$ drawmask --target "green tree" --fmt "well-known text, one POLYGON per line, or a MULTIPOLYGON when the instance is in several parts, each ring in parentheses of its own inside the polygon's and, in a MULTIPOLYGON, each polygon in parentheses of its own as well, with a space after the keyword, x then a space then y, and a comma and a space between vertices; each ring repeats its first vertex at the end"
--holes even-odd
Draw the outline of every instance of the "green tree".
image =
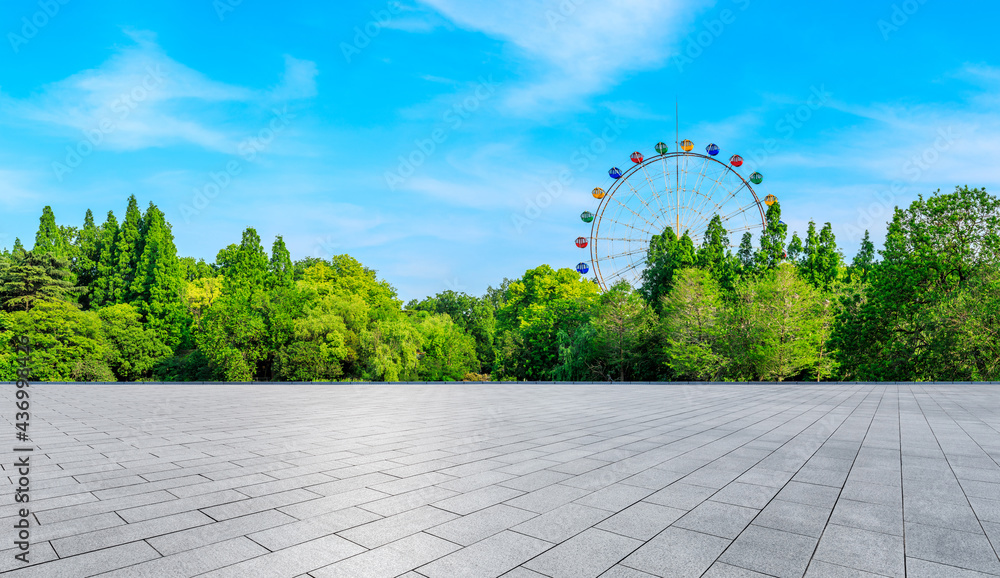
POLYGON ((796 231, 789 242, 787 249, 787 259, 791 262, 798 263, 803 253, 804 249, 802 241, 796 231))
POLYGON ((768 209, 766 213, 766 221, 767 225, 761 235, 760 242, 760 250, 753 256, 757 270, 772 270, 785 260, 786 253, 785 242, 788 227, 780 221, 781 215, 780 203, 775 202, 768 209))
POLYGON ((625 282, 619 282, 598 298, 598 303, 588 324, 593 328, 592 356, 589 364, 591 373, 603 380, 614 381, 627 381, 656 379, 660 373, 656 367, 657 347, 657 317, 651 306, 625 282))
POLYGON ((64 236, 62 231, 56 223, 54 215, 51 206, 45 206, 39 223, 39 228, 36 234, 35 243, 32 252, 38 255, 46 255, 50 254, 59 259, 66 259, 70 257, 70 248, 64 236))
POLYGON ((125 298, 125 288, 124 281, 118 270, 119 259, 118 252, 120 237, 120 231, 118 222, 113 212, 109 210, 106 220, 102 225, 99 231, 97 242, 98 255, 96 277, 92 283, 89 295, 89 305, 93 307, 99 307, 123 302, 125 298))
POLYGON ((527 271, 520 279, 510 283, 506 291, 505 302, 497 316, 498 338, 502 340, 498 347, 494 371, 501 376, 521 380, 550 380, 559 364, 559 331, 565 331, 570 335, 589 319, 598 294, 598 288, 594 283, 582 279, 576 271, 568 268, 554 270, 547 264, 527 271))
MULTIPOLYGON (((105 381, 112 373, 102 364, 107 352, 101 329, 101 323, 96 313, 79 311, 75 305, 64 301, 39 300, 30 310, 0 315, 0 357, 10 357, 13 353, 13 343, 15 338, 26 335, 31 341, 31 359, 32 379, 40 381, 69 381, 91 379, 105 381)), ((55 258, 47 254, 45 258, 55 258)))
POLYGON ((154 367, 173 352, 154 330, 144 328, 140 320, 140 313, 129 304, 118 304, 100 309, 97 313, 102 323, 102 332, 107 346, 104 361, 119 381, 136 381, 150 376, 154 367))
POLYGON ((983 190, 962 187, 950 194, 936 193, 925 200, 922 195, 905 210, 897 208, 888 229, 881 262, 869 272, 868 284, 845 300, 843 311, 838 315, 831 340, 843 378, 865 380, 991 380, 997 378, 997 360, 1000 356, 1000 340, 995 339, 1000 323, 996 276, 1000 263, 1000 200, 983 190))
POLYGON ((762 279, 750 285, 748 292, 749 302, 756 311, 749 316, 754 320, 752 342, 744 345, 749 353, 755 375, 761 379, 782 381, 799 375, 815 363, 816 350, 810 346, 818 342, 813 316, 816 307, 817 293, 797 275, 793 266, 786 264, 777 268, 775 276, 762 279))
POLYGON ((180 344, 189 320, 185 314, 185 307, 182 296, 184 280, 177 256, 172 233, 163 213, 151 202, 142 220, 144 226, 142 251, 129 293, 133 296, 131 302, 148 328, 152 329, 164 343, 173 348, 180 344))
POLYGON ((660 307, 661 297, 669 293, 672 287, 674 273, 678 270, 691 267, 696 263, 696 255, 693 243, 687 232, 678 240, 673 230, 668 227, 662 234, 653 236, 647 253, 646 268, 643 272, 640 292, 647 302, 655 308, 660 307))
POLYGON ((870 239, 868 230, 865 230, 864 237, 861 243, 859 250, 853 259, 849 271, 849 275, 863 283, 867 281, 869 275, 875 263, 875 251, 874 246, 870 239))
POLYGON ((696 269, 683 269, 677 273, 677 281, 670 293, 663 298, 661 330, 666 339, 665 354, 666 363, 675 378, 683 380, 711 381, 720 379, 727 365, 727 359, 722 353, 723 328, 722 323, 724 312, 720 286, 708 272, 696 269))
POLYGON ((83 227, 78 231, 75 243, 77 255, 72 267, 72 271, 76 276, 81 305, 87 310, 91 307, 93 291, 92 286, 98 277, 98 265, 100 258, 100 248, 99 243, 100 231, 95 224, 92 211, 87 209, 83 227))
POLYGON ((70 280, 72 276, 67 259, 59 259, 53 253, 37 254, 31 251, 22 258, 10 260, 0 271, 0 307, 7 311, 21 310, 26 312, 41 301, 71 301, 74 296, 74 283, 70 280))
POLYGON ((113 279, 109 284, 116 288, 120 288, 120 296, 116 294, 113 303, 128 302, 134 301, 136 297, 133 284, 143 252, 143 238, 142 234, 145 228, 135 195, 129 197, 125 218, 120 227, 115 250, 117 261, 116 267, 111 274, 113 279))
POLYGON ((206 263, 204 259, 196 259, 192 257, 181 257, 179 260, 183 278, 187 281, 194 281, 202 279, 212 278, 216 277, 218 273, 210 264, 206 263))
POLYGON ((448 290, 419 302, 414 300, 407 304, 407 310, 422 311, 449 315, 456 325, 475 339, 477 356, 481 366, 474 370, 490 372, 494 357, 493 349, 496 330, 496 322, 493 308, 486 299, 482 299, 462 293, 448 290))
POLYGON ((291 287, 294 283, 294 269, 290 254, 284 243, 283 239, 280 235, 275 238, 272 248, 272 255, 269 263, 270 283, 271 287, 291 287))
POLYGON ((476 341, 446 314, 433 314, 423 311, 417 311, 410 317, 420 337, 421 355, 418 355, 417 374, 418 379, 430 381, 460 381, 467 373, 479 371, 479 364, 476 355, 476 341))
POLYGON ((737 253, 737 258, 739 262, 741 277, 751 276, 756 273, 756 262, 754 258, 754 252, 752 242, 752 232, 746 231, 743 235, 737 253))

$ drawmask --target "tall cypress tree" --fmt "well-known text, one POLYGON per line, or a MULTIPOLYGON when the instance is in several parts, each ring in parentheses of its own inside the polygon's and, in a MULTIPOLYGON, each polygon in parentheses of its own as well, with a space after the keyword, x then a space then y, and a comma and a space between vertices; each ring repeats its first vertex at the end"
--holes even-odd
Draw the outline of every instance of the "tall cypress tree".
POLYGON ((99 248, 100 231, 95 224, 92 212, 89 208, 86 212, 83 228, 78 231, 75 243, 77 250, 77 254, 72 268, 77 277, 77 284, 81 289, 81 304, 86 308, 90 307, 92 299, 92 285, 97 277, 98 262, 100 257, 99 248))
POLYGON ((809 220, 806 238, 801 257, 798 264, 801 276, 808 282, 815 287, 820 286, 820 238, 816 231, 815 221, 809 220))
POLYGON ((117 243, 117 264, 116 279, 114 285, 123 289, 123 297, 115 302, 129 302, 135 299, 135 295, 132 291, 132 286, 143 250, 143 242, 142 233, 144 226, 135 196, 130 195, 124 221, 122 222, 117 243))
POLYGON ((61 259, 69 257, 69 247, 64 237, 63 232, 57 224, 51 206, 45 206, 39 222, 39 228, 36 234, 34 246, 32 252, 39 256, 49 254, 61 259))
POLYGON ((272 253, 269 265, 270 283, 272 287, 289 287, 293 285, 294 281, 294 269, 290 254, 283 240, 282 236, 278 235, 272 246, 272 253))
POLYGON ((821 231, 819 237, 819 244, 817 254, 818 269, 817 270, 817 287, 825 290, 829 290, 839 276, 839 269, 842 261, 842 257, 836 245, 836 241, 832 229, 831 223, 827 222, 821 231))
POLYGON ((859 250, 852 261, 850 268, 851 275, 861 281, 866 283, 875 258, 875 251, 874 246, 870 240, 869 231, 865 229, 865 233, 859 250))
POLYGON ((11 250, 11 258, 22 258, 25 256, 26 252, 18 236, 17 238, 16 236, 14 244, 11 250))
POLYGON ((166 344, 175 347, 181 342, 184 306, 182 300, 183 277, 172 233, 163 213, 151 202, 143 218, 143 251, 130 288, 131 302, 149 328, 153 329, 166 344))
POLYGON ((775 202, 768 209, 766 215, 767 228, 761 233, 760 244, 760 250, 756 253, 755 258, 758 268, 770 270, 775 268, 786 258, 785 241, 788 227, 780 221, 781 215, 780 203, 775 202))
POLYGON ((737 255, 744 274, 751 274, 756 270, 754 258, 754 254, 752 242, 752 233, 748 231, 743 234, 737 255))
POLYGON ((121 303, 124 299, 124 290, 118 270, 118 247, 120 231, 117 219, 112 211, 108 211, 105 223, 101 226, 97 241, 97 249, 98 253, 96 278, 93 283, 90 298, 90 306, 99 307, 121 303))
POLYGON ((240 245, 232 245, 220 251, 216 261, 223 267, 221 273, 224 277, 223 282, 224 294, 245 296, 264 289, 269 272, 269 261, 258 234, 254 228, 250 227, 244 231, 240 245))

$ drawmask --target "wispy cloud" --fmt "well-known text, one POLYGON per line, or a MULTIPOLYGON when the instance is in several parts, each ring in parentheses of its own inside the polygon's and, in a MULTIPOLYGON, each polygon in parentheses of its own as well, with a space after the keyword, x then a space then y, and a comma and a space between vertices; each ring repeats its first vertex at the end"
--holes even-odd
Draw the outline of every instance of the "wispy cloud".
POLYGON ((678 34, 698 13, 714 4, 714 0, 644 2, 637 0, 513 0, 501 3, 473 3, 456 0, 422 0, 459 26, 510 42, 520 50, 523 58, 535 64, 535 74, 509 93, 507 104, 516 111, 527 112, 531 110, 585 106, 585 98, 605 91, 631 73, 657 67, 669 58, 671 46, 678 40, 678 34))
POLYGON ((276 103, 315 97, 317 68, 314 63, 287 56, 280 80, 272 87, 262 90, 215 81, 168 56, 157 43, 154 34, 142 31, 126 31, 134 43, 121 49, 99 67, 82 71, 45 87, 37 94, 21 99, 0 94, 0 108, 6 123, 26 125, 56 135, 73 134, 77 138, 88 131, 101 131, 101 146, 111 150, 132 150, 181 144, 192 144, 210 150, 233 152, 242 134, 231 120, 233 108, 241 108, 245 114, 264 113, 276 103))

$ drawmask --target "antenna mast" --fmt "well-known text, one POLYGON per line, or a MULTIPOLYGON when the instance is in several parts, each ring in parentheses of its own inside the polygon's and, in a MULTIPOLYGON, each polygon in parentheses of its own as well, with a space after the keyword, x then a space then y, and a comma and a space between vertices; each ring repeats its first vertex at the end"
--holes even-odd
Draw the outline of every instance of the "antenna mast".
MULTIPOLYGON (((678 240, 680 237, 679 208, 679 156, 675 156, 675 180, 676 184, 675 189, 676 228, 676 233, 678 240)), ((677 98, 675 95, 675 151, 680 152, 679 143, 679 107, 677 98)))

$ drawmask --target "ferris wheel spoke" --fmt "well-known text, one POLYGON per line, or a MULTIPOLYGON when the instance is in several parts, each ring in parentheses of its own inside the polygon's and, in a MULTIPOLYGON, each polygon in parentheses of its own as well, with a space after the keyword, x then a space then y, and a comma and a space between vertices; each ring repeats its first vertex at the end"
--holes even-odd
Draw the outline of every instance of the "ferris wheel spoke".
POLYGON ((617 225, 620 225, 639 232, 644 236, 650 234, 650 232, 646 230, 638 228, 634 226, 630 223, 623 222, 616 219, 612 217, 603 217, 604 220, 607 220, 617 225))
POLYGON ((595 240, 607 241, 611 242, 615 241, 637 243, 649 243, 649 238, 642 239, 622 237, 594 237, 595 240))
MULTIPOLYGON (((646 207, 648 211, 654 215, 654 219, 657 220, 656 225, 651 224, 651 226, 663 228, 658 219, 655 219, 656 214, 650 206, 646 202, 636 189, 632 187, 630 183, 626 182, 629 186, 633 193, 640 202, 646 207)), ((647 178, 648 181, 648 175, 647 178)))
POLYGON ((603 259, 619 259, 631 255, 637 254, 644 253, 648 252, 648 247, 641 247, 634 249, 604 256, 603 259))
MULTIPOLYGON (((689 217, 685 221, 685 227, 688 229, 697 229, 696 224, 699 225, 707 220, 702 211, 704 206, 704 202, 696 208, 693 207, 694 203, 697 202, 697 196, 705 196, 700 191, 706 175, 708 164, 711 159, 705 159, 696 185, 689 198, 688 205, 692 208, 688 212, 689 217)), ((718 182, 713 179, 714 182, 718 182)))
MULTIPOLYGON (((645 175, 650 188, 650 191, 653 197, 656 201, 659 211, 658 215, 662 215, 665 219, 666 214, 661 201, 660 194, 656 191, 655 186, 653 180, 646 169, 645 165, 643 165, 642 168, 645 175)), ((658 224, 660 221, 658 218, 658 224)))
POLYGON ((725 216, 720 216, 720 217, 724 223, 735 216, 743 213, 749 209, 756 206, 756 203, 750 203, 725 216))
POLYGON ((614 199, 621 207, 627 210, 635 216, 635 217, 640 219, 647 223, 651 228, 655 230, 656 226, 652 223, 642 217, 626 204, 617 199, 614 199))

